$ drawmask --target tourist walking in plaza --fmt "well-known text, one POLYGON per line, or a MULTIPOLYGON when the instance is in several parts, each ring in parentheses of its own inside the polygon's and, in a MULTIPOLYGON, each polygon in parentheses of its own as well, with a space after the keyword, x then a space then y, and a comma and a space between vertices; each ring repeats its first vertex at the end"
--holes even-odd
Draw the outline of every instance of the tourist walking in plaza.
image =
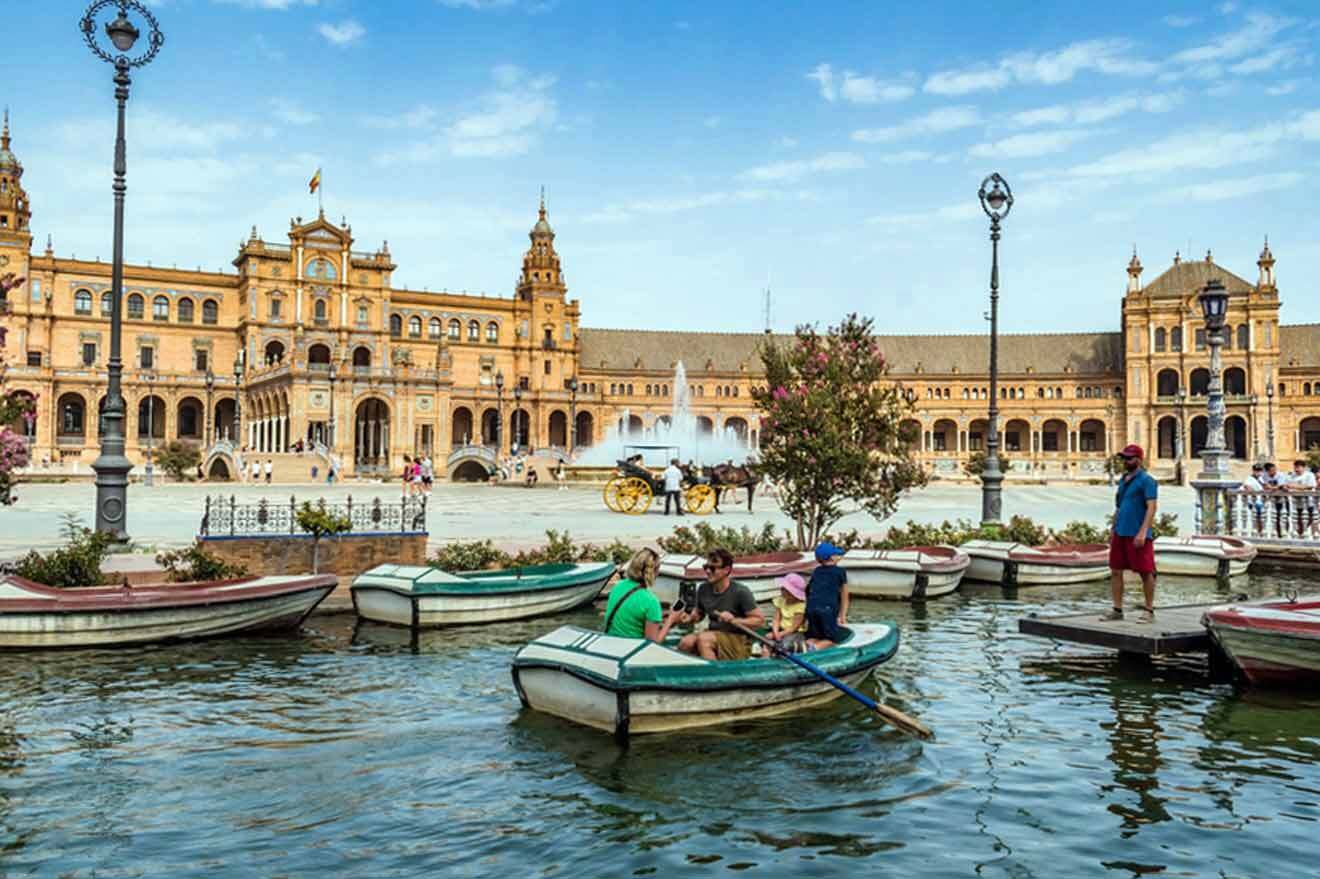
POLYGON ((261 464, 259 460, 254 459, 251 466, 251 481, 255 484, 259 483, 261 478, 261 464))
POLYGON ((1109 563, 1111 575, 1112 609, 1100 618, 1104 621, 1123 620, 1124 572, 1130 570, 1141 576, 1144 604, 1138 622, 1149 623, 1154 622, 1154 598, 1156 575, 1152 525, 1157 511, 1158 483, 1143 467, 1144 452, 1140 446, 1130 443, 1121 452, 1125 472, 1116 490, 1114 523, 1110 537, 1109 563))
POLYGON ((269 485, 272 481, 273 469, 273 461, 268 458, 264 465, 265 482, 269 485))
POLYGON ((679 459, 673 458, 663 473, 663 479, 665 495, 665 515, 669 515, 671 499, 678 516, 685 515, 682 509, 680 492, 683 475, 679 467, 679 459))
POLYGON ((428 454, 423 456, 421 460, 421 472, 423 492, 428 495, 431 493, 434 473, 432 460, 428 454))

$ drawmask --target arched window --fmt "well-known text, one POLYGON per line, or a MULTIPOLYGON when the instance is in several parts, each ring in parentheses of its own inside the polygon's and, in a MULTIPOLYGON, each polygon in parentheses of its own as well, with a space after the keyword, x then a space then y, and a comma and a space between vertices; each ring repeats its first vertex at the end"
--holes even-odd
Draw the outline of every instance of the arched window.
POLYGON ((1234 338, 1233 327, 1230 325, 1225 325, 1222 331, 1221 336, 1225 350, 1231 350, 1233 345, 1233 336, 1234 338))
POLYGON ((634 393, 634 386, 631 384, 627 384, 627 395, 632 396, 634 393))
POLYGON ((422 334, 422 319, 415 315, 409 318, 408 326, 409 328, 409 336, 415 338, 420 338, 422 334))
POLYGON ((113 297, 111 291, 105 291, 101 297, 101 316, 108 318, 112 316, 113 304, 113 297))
MULTIPOLYGON (((733 386, 733 395, 736 399, 739 395, 739 390, 737 386, 733 386)), ((946 389, 945 394, 946 398, 948 398, 950 393, 950 389, 946 389)))
POLYGON ((610 388, 610 394, 613 395, 617 393, 617 383, 611 383, 610 388))
POLYGON ((644 396, 652 396, 652 385, 648 384, 645 385, 644 396))
POLYGON ((1183 350, 1183 346, 1182 331, 1181 327, 1174 327, 1170 332, 1169 336, 1170 340, 1170 351, 1179 352, 1183 350))
POLYGON ((325 300, 317 298, 314 302, 313 308, 314 314, 314 319, 318 322, 323 322, 327 320, 327 305, 325 300))
POLYGON ((1197 328, 1194 332, 1194 345, 1196 351, 1202 351, 1206 350, 1207 344, 1206 330, 1203 328, 1197 328))
POLYGON ((208 299, 203 302, 202 313, 203 324, 214 325, 218 322, 218 303, 214 300, 208 299))
POLYGON ((180 323, 193 323, 195 314, 194 309, 194 302, 189 298, 183 298, 179 300, 177 307, 177 318, 180 323))
POLYGON ((722 397, 723 388, 722 386, 716 386, 715 391, 715 397, 722 397))
POLYGON ((497 343, 499 340, 499 328, 497 323, 492 321, 486 325, 486 341, 489 343, 497 343))
POLYGON ((1238 326, 1236 331, 1237 335, 1237 348, 1240 350, 1248 350, 1249 344, 1249 334, 1250 332, 1248 324, 1243 324, 1238 326))
POLYGON ((370 349, 364 346, 359 346, 353 350, 352 361, 354 367, 369 367, 371 364, 371 353, 370 349))
POLYGON ((75 314, 84 315, 90 315, 92 311, 92 294, 86 290, 78 290, 75 294, 75 314))
POLYGON ((127 315, 129 319, 141 320, 144 316, 144 297, 137 293, 133 293, 128 297, 127 304, 127 315))
POLYGON ((168 297, 163 296, 158 296, 153 299, 153 321, 168 321, 170 309, 168 297))
POLYGON ((389 319, 389 327, 390 335, 394 337, 398 337, 402 335, 403 320, 401 316, 396 314, 392 314, 389 319))
POLYGON ((448 326, 448 336, 450 340, 457 341, 461 338, 461 324, 459 320, 455 319, 450 319, 448 326))
POLYGON ((1157 352, 1162 352, 1166 350, 1167 344, 1167 334, 1165 328, 1161 327, 1155 330, 1154 350, 1157 352))
POLYGON ((480 326, 479 322, 475 320, 471 320, 468 324, 468 341, 475 342, 480 341, 480 326))
POLYGON ((428 324, 428 334, 430 339, 439 339, 442 334, 442 324, 440 318, 431 318, 428 324))

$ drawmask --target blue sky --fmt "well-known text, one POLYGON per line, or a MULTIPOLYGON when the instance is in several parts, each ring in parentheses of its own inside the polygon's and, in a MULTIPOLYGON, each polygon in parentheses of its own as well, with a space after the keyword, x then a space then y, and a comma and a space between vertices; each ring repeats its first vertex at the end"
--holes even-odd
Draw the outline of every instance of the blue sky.
MULTIPOLYGON (((543 183, 571 295, 581 298, 587 325, 722 330, 761 329, 761 291, 770 284, 776 330, 861 310, 888 332, 982 332, 990 249, 975 190, 989 171, 1002 172, 1017 196, 1001 248, 1005 331, 1116 330, 1128 258, 1135 243, 1150 280, 1181 250, 1255 280, 1255 257, 1269 234, 1288 323, 1320 321, 1320 241, 1313 195, 1320 166, 1320 109, 1314 60, 1320 10, 1314 3, 1054 3, 718 3, 543 0, 159 0, 152 3, 168 39, 157 61, 135 75, 129 120, 129 260, 225 268, 253 224, 268 240, 282 240, 291 217, 315 215, 306 180, 322 166, 327 215, 348 217, 361 250, 389 240, 399 285, 510 295, 543 183)), ((113 104, 110 68, 89 55, 76 28, 82 3, 13 4, 1 100, 11 106, 16 151, 24 162, 39 249, 50 232, 60 255, 110 258, 113 104)))

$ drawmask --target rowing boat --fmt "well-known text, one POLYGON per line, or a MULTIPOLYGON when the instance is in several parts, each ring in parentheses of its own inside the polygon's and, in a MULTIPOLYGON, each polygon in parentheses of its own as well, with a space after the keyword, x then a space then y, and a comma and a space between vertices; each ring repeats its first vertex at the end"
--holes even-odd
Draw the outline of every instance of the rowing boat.
MULTIPOLYGON (((608 636, 574 626, 563 626, 526 644, 513 658, 513 681, 523 706, 625 738, 631 735, 676 731, 772 716, 815 706, 839 697, 840 691, 797 665, 775 657, 717 662, 678 652, 672 640, 663 645, 644 640, 608 636)), ((900 630, 891 624, 854 625, 839 645, 804 655, 815 666, 854 687, 897 652, 900 630)))
POLYGON ((131 587, 126 585, 73 588, 55 588, 14 575, 0 576, 0 648, 13 649, 110 647, 193 639, 280 628, 296 628, 338 584, 334 575, 271 576, 131 587))
MULTIPOLYGON (((790 573, 797 573, 807 577, 817 565, 811 553, 785 552, 743 555, 735 558, 731 578, 748 587, 759 603, 768 603, 780 593, 775 580, 790 573)), ((702 555, 678 554, 666 554, 660 558, 656 582, 652 590, 663 605, 671 604, 678 597, 680 583, 685 580, 701 582, 706 579, 703 567, 706 557, 702 555)))
POLYGON ((1162 574, 1174 574, 1210 577, 1231 577, 1246 573, 1257 552, 1256 546, 1238 538, 1209 535, 1199 535, 1190 537, 1157 537, 1153 543, 1157 570, 1162 574))
POLYGON ((1238 605, 1210 609, 1201 619, 1214 639, 1248 680, 1254 684, 1320 684, 1320 596, 1293 601, 1288 600, 1256 605, 1238 605))
POLYGON ((837 562, 847 572, 849 593, 853 596, 914 600, 918 601, 947 595, 957 590, 970 562, 970 557, 959 549, 947 546, 915 546, 888 550, 849 550, 837 562))
POLYGON ((572 609, 593 601, 616 571, 612 562, 550 564, 489 571, 450 573, 426 566, 380 565, 358 576, 350 587, 356 613, 364 619, 414 628, 499 622, 552 614, 572 609))
POLYGON ((971 560, 965 575, 967 579, 1001 584, 1005 586, 1064 585, 1096 581, 1109 577, 1108 548, 1105 544, 1065 544, 1033 547, 1009 541, 972 540, 961 545, 960 549, 967 553, 971 560))

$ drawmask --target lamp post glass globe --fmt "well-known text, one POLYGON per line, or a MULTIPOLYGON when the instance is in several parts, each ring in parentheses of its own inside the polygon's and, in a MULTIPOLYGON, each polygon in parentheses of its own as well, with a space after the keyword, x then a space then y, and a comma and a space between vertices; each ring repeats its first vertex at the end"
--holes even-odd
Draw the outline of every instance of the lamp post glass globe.
POLYGON ((121 7, 120 14, 116 19, 105 26, 105 31, 115 48, 122 53, 126 53, 133 47, 140 35, 140 31, 125 16, 126 9, 121 7))

